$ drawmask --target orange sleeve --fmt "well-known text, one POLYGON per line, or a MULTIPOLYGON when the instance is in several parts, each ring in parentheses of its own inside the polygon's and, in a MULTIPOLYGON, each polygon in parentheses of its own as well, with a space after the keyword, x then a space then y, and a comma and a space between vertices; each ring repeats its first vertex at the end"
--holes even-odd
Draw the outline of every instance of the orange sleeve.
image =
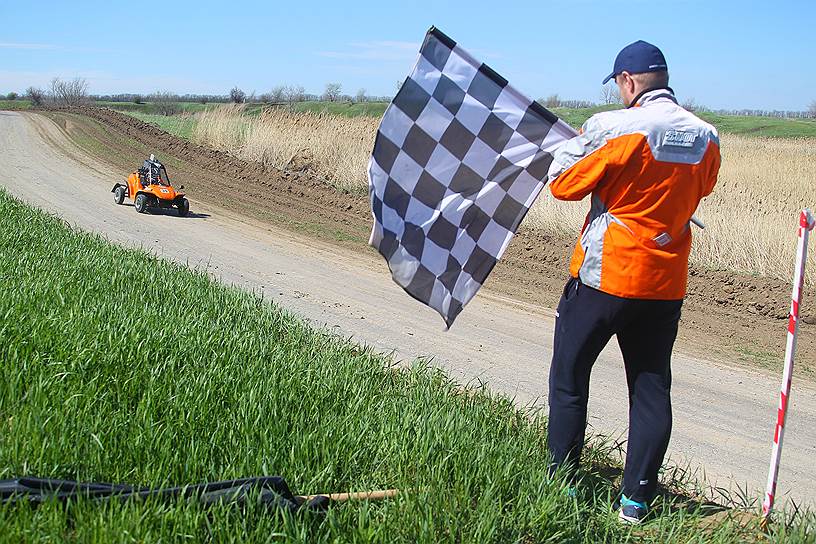
POLYGON ((562 173, 550 183, 550 190, 554 197, 561 200, 572 201, 581 200, 592 192, 605 175, 607 168, 604 150, 597 150, 591 155, 580 160, 562 173))
POLYGON ((592 192, 605 175, 609 166, 607 144, 608 131, 602 128, 600 124, 594 116, 588 120, 582 128, 581 133, 566 142, 554 152, 548 175, 551 192, 556 199, 574 201, 580 200, 592 192))

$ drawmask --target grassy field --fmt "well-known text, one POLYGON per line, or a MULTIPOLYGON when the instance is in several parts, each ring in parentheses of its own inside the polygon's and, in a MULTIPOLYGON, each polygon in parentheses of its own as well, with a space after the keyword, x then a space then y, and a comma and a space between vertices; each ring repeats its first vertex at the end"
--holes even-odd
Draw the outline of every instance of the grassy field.
POLYGON ((348 117, 372 117, 381 118, 389 104, 386 102, 367 102, 359 103, 337 102, 308 102, 293 103, 292 110, 298 112, 326 113, 348 117))
POLYGON ((698 114, 701 118, 717 127, 721 133, 749 136, 783 138, 816 138, 816 119, 791 119, 751 116, 727 115, 709 112, 702 112, 698 114))
POLYGON ((25 110, 31 108, 31 101, 23 99, 11 100, 0 99, 0 110, 25 110))
POLYGON ((578 128, 590 117, 596 113, 604 111, 608 111, 621 108, 621 106, 615 105, 606 105, 587 108, 565 108, 559 107, 551 109, 556 115, 572 127, 578 128))
POLYGON ((188 140, 192 139, 193 131, 198 121, 192 114, 187 114, 167 116, 158 114, 139 112, 141 111, 127 111, 128 114, 147 123, 155 124, 160 128, 167 132, 188 140))
MULTIPOLYGON (((137 104, 132 102, 95 101, 94 104, 101 107, 105 107, 119 111, 130 113, 132 112, 146 114, 151 114, 155 113, 155 106, 149 102, 144 102, 137 104)), ((178 109, 182 113, 193 113, 204 110, 212 106, 207 104, 203 104, 196 102, 177 102, 178 109)))
MULTIPOLYGON (((715 126, 721 134, 731 134, 749 136, 779 138, 816 138, 816 119, 794 119, 752 116, 728 115, 711 112, 696 112, 699 117, 715 126)), ((573 127, 579 127, 592 115, 596 113, 621 108, 617 105, 610 105, 587 108, 553 108, 553 112, 573 127)))
MULTIPOLYGON (((385 502, 338 505, 322 517, 267 511, 252 505, 243 510, 225 505, 205 509, 194 502, 90 503, 0 506, 0 541, 266 541, 283 539, 302 542, 590 542, 635 540, 661 542, 737 542, 761 538, 754 528, 742 528, 738 516, 724 512, 705 518, 710 511, 669 496, 657 500, 654 520, 634 531, 619 526, 608 505, 617 487, 594 469, 586 472, 577 497, 570 497, 546 477, 545 421, 518 411, 509 400, 480 389, 460 389, 443 374, 420 363, 398 370, 388 359, 328 333, 315 330, 256 295, 214 283, 204 271, 194 272, 139 251, 121 249, 96 236, 75 232, 59 220, 28 207, 0 192, 0 443, 0 479, 24 475, 151 485, 170 485, 257 475, 283 475, 296 493, 396 487, 415 490, 385 502)), ((804 541, 814 519, 800 514, 795 523, 775 523, 771 539, 804 541)), ((611 462, 603 449, 592 449, 587 456, 596 469, 611 462)))

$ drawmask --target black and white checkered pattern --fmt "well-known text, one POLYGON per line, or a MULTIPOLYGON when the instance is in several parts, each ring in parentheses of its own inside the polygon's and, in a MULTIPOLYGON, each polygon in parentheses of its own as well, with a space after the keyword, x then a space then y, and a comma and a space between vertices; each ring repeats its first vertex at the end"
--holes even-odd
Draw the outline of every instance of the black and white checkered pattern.
POLYGON ((439 312, 449 328, 465 304, 474 296, 504 252, 515 231, 545 183, 554 148, 575 135, 575 131, 542 106, 524 96, 490 68, 476 60, 436 28, 429 29, 414 68, 383 116, 369 165, 370 201, 375 221, 370 242, 386 259, 395 281, 411 295, 439 312))

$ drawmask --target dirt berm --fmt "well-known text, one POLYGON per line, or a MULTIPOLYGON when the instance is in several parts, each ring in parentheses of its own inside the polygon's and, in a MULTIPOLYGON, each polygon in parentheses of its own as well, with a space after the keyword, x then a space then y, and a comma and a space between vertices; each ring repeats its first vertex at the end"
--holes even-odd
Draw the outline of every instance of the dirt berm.
MULTIPOLYGON (((201 146, 171 135, 150 124, 109 109, 87 107, 45 111, 76 142, 92 153, 121 169, 124 178, 151 152, 156 153, 168 166, 176 184, 183 183, 192 201, 205 201, 322 238, 332 240, 350 251, 373 252, 366 244, 372 219, 366 194, 341 192, 333 188, 308 168, 308 160, 298 169, 282 170, 258 163, 244 161, 225 153, 201 146)), ((784 351, 790 294, 790 282, 720 270, 692 267, 678 342, 684 351, 727 362, 779 369, 784 351)), ((567 264, 575 239, 571 237, 553 236, 522 227, 485 287, 496 293, 533 304, 555 308, 567 274, 567 264)), ((806 295, 797 358, 800 370, 812 375, 816 353, 816 326, 810 297, 806 295)))

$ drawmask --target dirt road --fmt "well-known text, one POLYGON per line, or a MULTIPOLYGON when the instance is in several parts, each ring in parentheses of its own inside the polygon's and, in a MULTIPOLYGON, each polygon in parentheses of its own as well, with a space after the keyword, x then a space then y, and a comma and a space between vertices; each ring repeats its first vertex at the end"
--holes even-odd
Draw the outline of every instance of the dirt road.
MULTIPOLYGON (((351 254, 347 251, 216 207, 200 204, 192 194, 192 217, 181 219, 172 214, 138 215, 131 206, 115 206, 110 191, 113 181, 122 178, 122 172, 76 148, 56 125, 40 115, 0 112, 0 185, 22 199, 58 215, 81 229, 102 233, 113 242, 145 248, 167 258, 205 269, 223 281, 249 288, 321 326, 389 352, 402 361, 428 356, 462 382, 486 382, 492 389, 513 396, 520 405, 542 408, 546 406, 546 385, 553 324, 552 310, 488 293, 481 293, 461 316, 452 330, 446 333, 438 316, 403 293, 391 280, 383 263, 372 252, 351 254)), ((775 375, 730 367, 680 353, 674 357, 674 430, 669 452, 674 463, 702 468, 708 478, 724 488, 747 487, 749 496, 759 496, 764 486, 779 379, 775 375)), ((778 495, 816 506, 816 477, 813 460, 816 448, 816 387, 798 382, 794 384, 778 495)), ((605 350, 594 369, 589 421, 596 432, 620 436, 626 429, 626 390, 619 351, 614 343, 605 350)))

